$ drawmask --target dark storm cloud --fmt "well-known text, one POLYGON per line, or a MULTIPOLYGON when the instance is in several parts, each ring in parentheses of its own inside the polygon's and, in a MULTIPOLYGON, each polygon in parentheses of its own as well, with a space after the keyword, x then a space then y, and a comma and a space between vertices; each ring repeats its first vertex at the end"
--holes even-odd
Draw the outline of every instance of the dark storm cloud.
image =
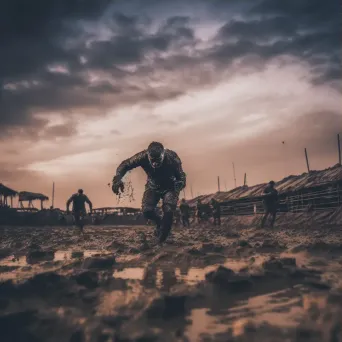
POLYGON ((342 23, 340 15, 341 9, 340 2, 336 0, 331 0, 323 2, 318 0, 288 1, 280 1, 264 0, 246 12, 254 19, 250 20, 236 20, 230 21, 219 30, 217 37, 218 45, 209 53, 209 58, 217 58, 220 62, 231 63, 235 58, 253 54, 264 60, 278 56, 287 55, 298 57, 310 63, 316 70, 318 74, 318 79, 325 81, 337 79, 341 79, 341 43, 342 23))
MULTIPOLYGON (((25 129, 28 135, 37 135, 37 130, 41 132, 48 121, 34 118, 32 114, 62 111, 69 115, 74 110, 91 111, 102 114, 106 108, 142 101, 159 101, 176 97, 184 93, 187 86, 194 87, 215 81, 215 74, 220 75, 224 69, 236 60, 254 56, 247 61, 261 64, 271 58, 286 55, 294 56, 311 63, 317 77, 316 82, 324 82, 341 78, 340 5, 337 0, 320 1, 316 0, 288 1, 261 0, 197 2, 213 12, 234 15, 218 32, 212 46, 206 49, 196 50, 196 39, 190 16, 184 15, 174 15, 178 8, 183 9, 184 2, 139 1, 123 2, 111 0, 71 0, 65 1, 59 0, 43 1, 5 0, 0 2, 0 129, 2 133, 11 131, 17 126, 17 135, 25 129), (153 77, 165 80, 171 75, 179 75, 183 87, 153 89, 148 85, 153 77), (99 81, 91 83, 90 79, 93 72, 110 75, 116 82, 99 81), (101 33, 101 28, 89 30, 101 18, 106 18, 99 22, 113 35, 105 38, 96 36, 101 33), (149 18, 139 14, 139 9, 148 8, 149 18), (159 25, 154 32, 149 31, 155 19, 159 25), (168 19, 158 22, 158 13, 162 13, 168 19), (135 69, 126 68, 133 65, 135 69)), ((74 134, 73 130, 55 130, 56 134, 74 134)), ((194 5, 196 1, 187 0, 188 8, 194 5)))
POLYGON ((96 113, 101 109, 135 100, 152 101, 175 97, 179 92, 163 90, 159 93, 146 87, 135 86, 126 81, 127 76, 131 76, 132 72, 120 70, 121 65, 142 63, 148 54, 166 52, 170 45, 179 42, 188 42, 193 39, 193 32, 187 25, 186 18, 178 17, 169 19, 163 27, 153 34, 146 33, 146 21, 138 17, 115 13, 106 22, 107 27, 115 34, 105 41, 94 39, 94 34, 87 32, 87 26, 94 24, 93 19, 99 19, 107 5, 115 3, 115 1, 84 2, 72 1, 45 2, 36 0, 28 8, 26 2, 14 2, 6 1, 1 3, 1 19, 0 42, 0 86, 0 101, 1 107, 0 130, 13 133, 13 128, 17 127, 21 133, 21 127, 25 126, 29 132, 36 127, 41 131, 43 122, 34 119, 32 114, 56 111, 66 111, 70 109, 81 110, 92 108, 96 113), (116 84, 102 81, 90 83, 89 72, 105 72, 115 78, 116 84), (33 16, 22 15, 25 10, 33 16), (126 96, 120 96, 124 91, 126 96), (104 101, 103 96, 108 96, 104 101), (113 96, 110 101, 109 95, 113 96))

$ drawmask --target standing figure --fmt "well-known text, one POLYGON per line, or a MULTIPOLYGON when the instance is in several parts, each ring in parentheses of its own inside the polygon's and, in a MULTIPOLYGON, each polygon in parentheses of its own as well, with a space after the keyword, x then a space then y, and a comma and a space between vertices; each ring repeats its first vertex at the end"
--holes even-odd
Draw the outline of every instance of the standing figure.
POLYGON ((220 203, 213 198, 211 200, 212 214, 213 218, 213 222, 215 226, 218 225, 220 226, 221 224, 221 212, 220 203))
POLYGON ((162 243, 167 239, 172 227, 174 212, 177 206, 180 191, 184 189, 186 185, 186 176, 182 168, 182 163, 176 152, 165 148, 160 142, 152 142, 147 149, 140 152, 128 159, 123 161, 118 167, 115 176, 113 177, 112 190, 117 195, 124 190, 124 185, 122 179, 127 172, 141 166, 148 176, 142 201, 142 210, 145 218, 153 221, 156 225, 155 235, 159 238, 159 242, 162 243), (163 213, 162 217, 156 212, 156 208, 161 198, 163 201, 162 209, 163 213))
POLYGON ((276 215, 278 207, 278 191, 274 188, 275 182, 271 180, 264 190, 264 197, 263 202, 265 213, 265 214, 262 220, 261 227, 262 228, 263 228, 266 222, 269 215, 273 216, 272 217, 271 226, 273 228, 276 219, 276 215))
POLYGON ((205 207, 203 205, 201 199, 198 199, 197 202, 196 209, 196 213, 197 223, 200 224, 203 218, 204 212, 203 208, 205 207))
POLYGON ((84 194, 82 189, 78 189, 78 193, 72 195, 66 203, 67 213, 69 213, 69 208, 71 203, 73 203, 72 213, 74 218, 75 225, 79 227, 81 231, 82 233, 83 231, 84 224, 84 220, 86 213, 85 203, 89 204, 89 210, 90 210, 89 214, 91 214, 92 208, 92 204, 88 197, 84 194))
POLYGON ((184 198, 181 201, 180 207, 181 216, 183 227, 189 227, 190 225, 190 207, 188 203, 186 202, 184 198))

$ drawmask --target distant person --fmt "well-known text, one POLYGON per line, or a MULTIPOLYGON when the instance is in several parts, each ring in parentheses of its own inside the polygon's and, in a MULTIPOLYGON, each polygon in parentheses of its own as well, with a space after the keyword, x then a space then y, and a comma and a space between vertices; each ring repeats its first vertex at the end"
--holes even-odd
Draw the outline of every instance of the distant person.
POLYGON ((216 227, 216 225, 220 226, 221 224, 221 212, 220 203, 216 200, 213 198, 212 197, 210 204, 211 204, 213 220, 213 223, 216 227))
POLYGON ((180 207, 179 207, 181 215, 181 219, 182 221, 183 227, 189 227, 190 225, 190 207, 188 203, 186 202, 184 198, 181 201, 180 207))
POLYGON ((200 222, 201 224, 204 214, 204 207, 200 198, 199 200, 198 198, 196 208, 196 215, 198 225, 200 222))
POLYGON ((75 225, 79 227, 81 231, 82 233, 83 231, 84 223, 84 219, 86 215, 86 211, 85 204, 86 202, 89 206, 89 210, 90 210, 89 214, 91 214, 92 208, 92 204, 88 197, 84 194, 82 189, 79 189, 77 193, 72 195, 69 199, 66 204, 67 209, 67 213, 70 213, 69 209, 71 202, 73 205, 72 212, 74 219, 75 225))
POLYGON ((163 243, 168 237, 172 227, 174 213, 177 207, 180 191, 184 189, 186 185, 186 175, 183 170, 181 161, 176 152, 165 148, 160 142, 152 142, 147 149, 140 152, 128 159, 123 161, 118 167, 112 183, 112 191, 118 195, 124 191, 124 185, 122 179, 127 172, 135 168, 140 167, 145 171, 148 177, 142 201, 142 209, 145 218, 152 221, 156 224, 155 235, 159 238, 159 243, 163 243), (156 212, 156 208, 161 198, 163 201, 162 209, 163 213, 162 217, 156 212))
POLYGON ((179 209, 177 207, 174 213, 174 218, 175 216, 174 223, 175 221, 175 226, 179 227, 181 222, 181 214, 179 209))
POLYGON ((276 215, 278 207, 278 192, 275 188, 275 182, 271 180, 264 190, 264 195, 263 202, 265 213, 263 219, 262 218, 261 228, 264 228, 266 222, 270 214, 272 216, 271 225, 273 229, 276 218, 276 215))

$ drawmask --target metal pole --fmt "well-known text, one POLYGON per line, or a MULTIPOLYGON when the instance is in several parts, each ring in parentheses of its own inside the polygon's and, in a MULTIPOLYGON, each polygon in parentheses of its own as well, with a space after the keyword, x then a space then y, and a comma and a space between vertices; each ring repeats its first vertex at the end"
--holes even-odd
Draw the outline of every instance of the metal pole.
POLYGON ((246 186, 246 172, 244 175, 244 186, 246 186))
POLYGON ((340 166, 342 164, 341 161, 341 149, 340 140, 340 136, 341 135, 337 134, 338 148, 338 152, 339 162, 340 166))
POLYGON ((52 208, 54 208, 54 202, 55 188, 55 184, 53 181, 52 195, 52 208))
POLYGON ((217 180, 218 178, 218 192, 220 192, 220 177, 218 176, 217 180))
POLYGON ((307 150, 305 147, 305 153, 306 161, 307 165, 308 173, 310 173, 309 161, 308 160, 307 150))
POLYGON ((233 171, 234 179, 235 189, 237 187, 236 184, 236 180, 235 169, 234 162, 232 163, 233 167, 233 171))

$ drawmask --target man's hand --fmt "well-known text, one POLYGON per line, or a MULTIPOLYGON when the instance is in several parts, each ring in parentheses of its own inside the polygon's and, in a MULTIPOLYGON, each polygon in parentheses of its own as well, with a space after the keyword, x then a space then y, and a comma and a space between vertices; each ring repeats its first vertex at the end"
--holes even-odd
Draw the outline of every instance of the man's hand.
POLYGON ((115 177, 113 179, 112 190, 114 194, 119 195, 120 191, 123 192, 124 190, 124 184, 121 179, 119 179, 115 177))
POLYGON ((176 181, 175 184, 175 191, 179 192, 183 189, 184 185, 185 184, 181 181, 176 181))

